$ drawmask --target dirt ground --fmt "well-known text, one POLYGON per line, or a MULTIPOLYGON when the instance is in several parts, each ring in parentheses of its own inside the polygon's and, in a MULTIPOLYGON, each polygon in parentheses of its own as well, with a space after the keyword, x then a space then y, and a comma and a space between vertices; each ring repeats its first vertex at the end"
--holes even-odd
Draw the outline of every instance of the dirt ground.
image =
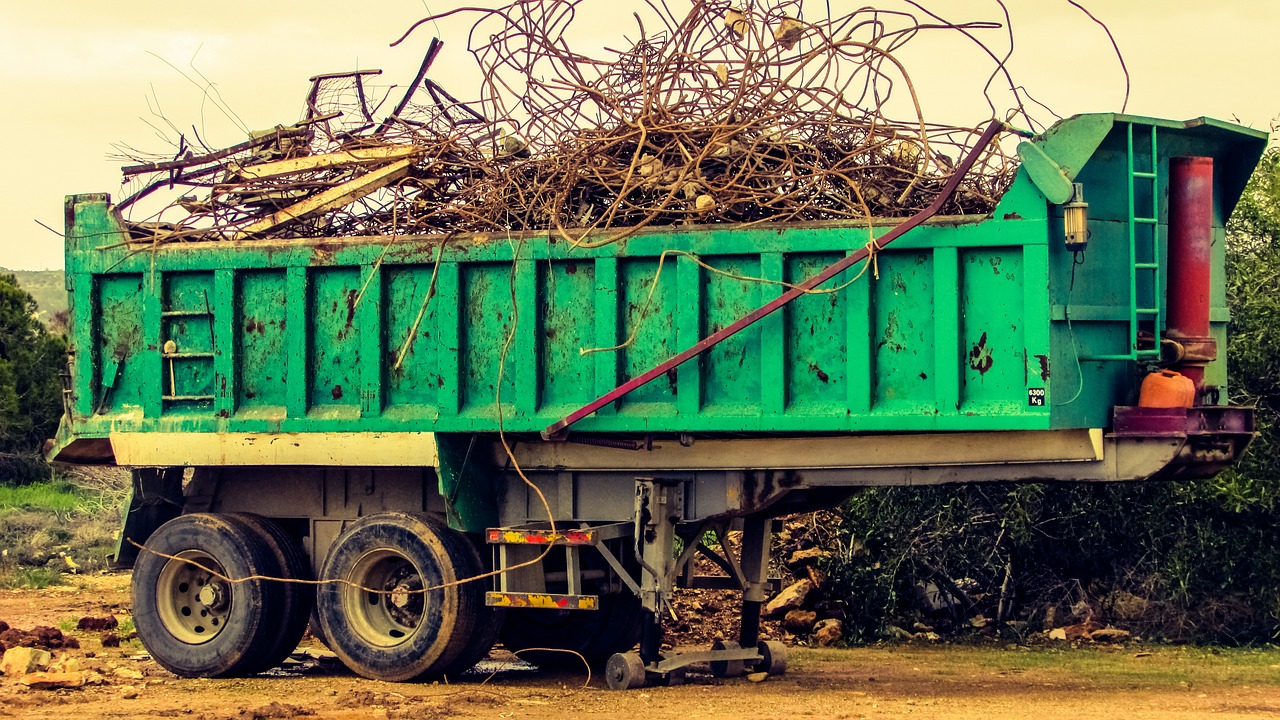
POLYGON ((99 633, 73 629, 79 617, 113 615, 123 622, 130 613, 127 574, 72 578, 74 585, 37 591, 0 591, 0 618, 16 628, 56 625, 80 641, 81 649, 68 652, 107 679, 102 685, 60 690, 30 690, 13 679, 0 680, 0 717, 43 718, 311 718, 362 720, 368 718, 518 718, 557 720, 574 715, 607 718, 870 718, 907 716, 915 718, 1179 718, 1275 716, 1280 713, 1280 651, 1126 646, 1081 649, 904 645, 844 650, 794 650, 787 674, 758 683, 691 672, 686 685, 617 692, 584 672, 554 673, 534 671, 499 648, 476 670, 449 684, 393 684, 367 680, 350 674, 319 645, 308 640, 287 666, 260 677, 226 680, 193 680, 174 677, 148 659, 135 639, 115 648, 103 648, 99 633))

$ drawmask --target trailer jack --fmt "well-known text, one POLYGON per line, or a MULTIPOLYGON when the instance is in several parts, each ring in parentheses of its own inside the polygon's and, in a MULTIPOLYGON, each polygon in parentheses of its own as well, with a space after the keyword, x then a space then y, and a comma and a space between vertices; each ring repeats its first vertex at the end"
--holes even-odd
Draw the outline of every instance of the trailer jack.
MULTIPOLYGON (((640 591, 643 619, 639 651, 613 654, 606 666, 606 681, 611 689, 627 689, 654 684, 679 684, 683 682, 685 668, 696 663, 708 663, 714 675, 725 677, 741 675, 749 670, 780 674, 786 670, 786 648, 782 643, 759 640, 760 612, 769 584, 767 574, 772 521, 763 517, 748 518, 744 523, 742 552, 739 567, 731 567, 731 574, 740 578, 743 594, 740 638, 737 643, 716 642, 709 650, 679 653, 662 651, 662 615, 670 606, 676 577, 688 564, 701 545, 700 540, 706 525, 699 525, 691 535, 684 535, 684 550, 676 557, 677 524, 683 516, 683 482, 640 477, 636 483, 635 528, 636 554, 641 564, 640 591)), ((723 558, 732 563, 731 555, 726 551, 723 558)))

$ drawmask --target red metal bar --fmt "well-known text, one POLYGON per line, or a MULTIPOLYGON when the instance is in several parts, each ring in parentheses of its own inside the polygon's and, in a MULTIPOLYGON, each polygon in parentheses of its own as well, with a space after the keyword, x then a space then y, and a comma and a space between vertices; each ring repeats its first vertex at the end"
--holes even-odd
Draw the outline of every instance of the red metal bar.
MULTIPOLYGON (((779 297, 700 341, 696 344, 646 372, 626 382, 546 428, 542 433, 543 438, 549 440, 559 437, 573 424, 679 366, 783 307, 798 297, 867 258, 869 251, 866 247, 834 263, 802 283, 788 290, 779 297)), ((1000 121, 993 121, 981 136, 974 147, 960 164, 931 204, 892 229, 875 242, 881 249, 938 213, 991 142, 1006 127, 1000 121)))
POLYGON ((1169 222, 1167 298, 1168 314, 1166 335, 1184 346, 1185 360, 1176 368, 1195 382, 1198 391, 1202 388, 1204 377, 1204 364, 1216 357, 1216 344, 1210 333, 1210 293, 1213 204, 1214 200, 1213 159, 1208 157, 1179 157, 1170 159, 1169 200, 1169 222))

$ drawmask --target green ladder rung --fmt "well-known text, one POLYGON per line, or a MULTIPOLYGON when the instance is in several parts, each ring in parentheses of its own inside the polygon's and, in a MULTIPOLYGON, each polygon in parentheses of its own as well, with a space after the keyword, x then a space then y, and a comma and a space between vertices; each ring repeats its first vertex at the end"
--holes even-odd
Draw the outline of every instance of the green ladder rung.
POLYGON ((1156 269, 1160 268, 1160 263, 1153 263, 1143 262, 1141 263, 1135 263, 1134 266, 1137 269, 1156 269))
POLYGON ((1156 179, 1159 175, 1155 172, 1151 172, 1135 171, 1131 174, 1136 178, 1156 179))
POLYGON ((1156 224, 1160 221, 1156 218, 1134 217, 1132 221, 1136 223, 1147 224, 1156 224))

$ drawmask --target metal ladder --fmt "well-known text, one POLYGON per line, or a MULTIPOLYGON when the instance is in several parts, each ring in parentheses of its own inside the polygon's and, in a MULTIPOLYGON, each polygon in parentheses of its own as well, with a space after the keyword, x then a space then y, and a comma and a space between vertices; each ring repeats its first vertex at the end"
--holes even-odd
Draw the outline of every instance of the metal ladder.
POLYGON ((189 351, 182 349, 177 341, 181 339, 177 330, 178 324, 183 321, 204 319, 208 320, 211 345, 213 340, 213 316, 206 293, 204 300, 204 308, 194 310, 172 309, 161 308, 162 338, 161 356, 163 365, 161 373, 162 386, 161 399, 164 404, 213 402, 216 397, 212 394, 185 394, 179 392, 175 366, 175 361, 199 362, 207 365, 211 375, 215 354, 212 350, 189 351))
POLYGON ((1160 288, 1164 278, 1159 245, 1159 187, 1157 129, 1155 125, 1149 126, 1150 157, 1149 170, 1138 170, 1136 166, 1134 128, 1133 122, 1127 125, 1128 233, 1130 256, 1133 260, 1130 276, 1130 293, 1132 313, 1130 325, 1130 344, 1135 360, 1158 360, 1160 356, 1160 334, 1164 321, 1164 304, 1160 295, 1160 288), (1151 203, 1149 216, 1137 216, 1137 186, 1139 182, 1149 184, 1151 203), (1138 330, 1141 319, 1151 319, 1153 332, 1153 347, 1141 350, 1138 344, 1138 330), (1139 297, 1139 276, 1143 273, 1150 273, 1149 291, 1145 296, 1139 297), (1140 260, 1138 253, 1141 249, 1146 260, 1140 260))
POLYGON ((1145 169, 1138 169, 1134 123, 1126 123, 1127 234, 1130 268, 1128 279, 1129 311, 1128 352, 1082 356, 1081 360, 1126 361, 1158 360, 1160 356, 1160 335, 1165 319, 1165 310, 1160 290, 1164 282, 1164 270, 1160 255, 1159 232, 1159 159, 1156 125, 1146 126, 1150 139, 1138 138, 1138 142, 1149 143, 1149 160, 1145 169), (1151 348, 1139 348, 1139 327, 1144 320, 1151 320, 1153 341, 1151 348), (1149 189, 1150 215, 1138 215, 1139 190, 1149 189), (1150 282, 1139 284, 1145 274, 1150 282))

